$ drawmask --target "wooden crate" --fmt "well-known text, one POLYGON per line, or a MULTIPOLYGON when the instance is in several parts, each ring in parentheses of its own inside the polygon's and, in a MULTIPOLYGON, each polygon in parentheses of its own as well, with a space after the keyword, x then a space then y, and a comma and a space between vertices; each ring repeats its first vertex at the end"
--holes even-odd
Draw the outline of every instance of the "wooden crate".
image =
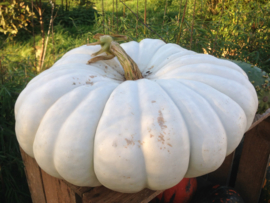
POLYGON ((243 198, 245 203, 258 203, 262 187, 265 177, 266 170, 269 165, 270 149, 270 108, 264 114, 260 115, 256 115, 253 123, 249 130, 246 132, 242 144, 237 148, 235 152, 228 156, 220 168, 212 173, 208 174, 208 180, 215 183, 230 186, 235 188, 240 194, 243 198))
POLYGON ((94 188, 88 187, 78 187, 71 184, 63 180, 58 179, 51 176, 46 173, 38 166, 36 162, 33 158, 29 156, 21 149, 21 153, 24 163, 25 167, 25 171, 31 196, 33 203, 147 203, 163 191, 154 191, 147 189, 145 189, 137 193, 131 194, 115 192, 106 188, 102 186, 94 188))
MULTIPOLYGON (((240 157, 235 155, 238 149, 226 158, 222 166, 214 172, 207 175, 209 181, 220 184, 233 186, 241 195, 246 203, 256 203, 258 202, 265 174, 266 168, 269 162, 270 146, 270 116, 270 109, 262 115, 256 115, 254 122, 247 133, 245 134, 243 143, 241 149, 241 156, 240 161, 236 161, 240 157)), ((21 150, 22 157, 25 165, 25 171, 33 203, 147 203, 163 191, 154 191, 146 189, 134 194, 126 194, 112 191, 102 186, 94 188, 86 187, 78 187, 68 183, 65 181, 57 179, 47 174, 37 165, 36 161, 21 150)))

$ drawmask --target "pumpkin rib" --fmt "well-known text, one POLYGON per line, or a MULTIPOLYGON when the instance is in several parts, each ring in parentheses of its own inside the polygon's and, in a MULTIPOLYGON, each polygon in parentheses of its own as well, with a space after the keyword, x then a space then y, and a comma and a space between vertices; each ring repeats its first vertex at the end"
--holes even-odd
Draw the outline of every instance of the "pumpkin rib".
POLYGON ((167 69, 168 69, 173 65, 175 64, 177 66, 173 69, 181 68, 190 65, 202 64, 206 63, 213 66, 219 66, 226 67, 227 70, 228 68, 232 71, 236 71, 240 73, 246 78, 247 78, 247 76, 243 70, 235 64, 231 63, 228 63, 230 64, 229 68, 228 66, 225 66, 225 64, 228 64, 227 61, 224 63, 222 62, 226 60, 223 60, 221 63, 220 59, 218 59, 212 56, 205 57, 204 55, 197 54, 193 54, 189 55, 185 55, 180 57, 173 61, 166 64, 159 70, 154 74, 157 75, 162 75, 167 73, 163 71, 167 69), (211 60, 209 62, 209 59, 213 59, 211 60))
POLYGON ((95 133, 100 119, 103 113, 104 108, 111 94, 117 86, 113 85, 108 86, 107 84, 103 84, 95 89, 91 90, 85 100, 80 103, 76 108, 68 117, 63 123, 60 131, 55 145, 54 160, 54 164, 58 173, 60 173, 62 177, 76 185, 85 186, 90 186, 95 187, 101 185, 96 176, 94 169, 94 145, 95 133), (75 140, 72 140, 74 134, 81 135, 78 137, 76 136, 75 140), (80 123, 75 123, 77 125, 74 125, 74 121, 80 119, 80 123), (67 158, 66 152, 68 152, 69 158, 67 158), (67 171, 66 168, 73 169, 67 171), (84 158, 85 156, 90 158, 86 159, 84 158), (77 163, 74 166, 75 161, 77 163), (69 138, 69 141, 66 140, 69 138))
POLYGON ((72 115, 74 111, 78 111, 77 110, 83 102, 84 103, 93 91, 98 91, 96 90, 105 85, 101 83, 102 84, 97 84, 93 86, 85 87, 87 86, 80 86, 80 88, 76 88, 69 92, 64 95, 51 105, 42 118, 38 127, 34 141, 33 148, 35 157, 38 164, 49 174, 55 177, 63 177, 58 172, 55 166, 54 159, 55 157, 54 150, 59 138, 59 133, 61 132, 61 128, 65 125, 66 120, 72 115), (43 140, 45 136, 48 144, 46 148, 43 140), (52 115, 56 120, 52 122, 50 119, 52 115))
MULTIPOLYGON (((93 74, 103 75, 105 74, 108 78, 109 79, 115 80, 117 79, 112 78, 113 76, 118 77, 119 77, 117 80, 121 79, 123 79, 120 81, 124 81, 123 75, 120 74, 116 72, 114 72, 118 74, 119 75, 112 74, 114 75, 106 75, 108 72, 106 71, 106 67, 104 70, 94 66, 88 65, 83 65, 81 64, 79 65, 84 67, 81 67, 74 69, 74 65, 77 65, 75 64, 66 64, 56 67, 59 69, 53 69, 51 70, 49 69, 43 72, 29 82, 29 84, 35 82, 41 78, 44 77, 57 73, 65 72, 68 71, 72 72, 72 71, 76 73, 77 72, 81 70, 82 71, 86 71, 88 75, 88 73, 94 72, 93 74), (92 69, 95 68, 95 70, 92 69)), ((113 69, 111 66, 110 69, 113 69)))
POLYGON ((139 44, 139 50, 140 50, 138 54, 138 66, 141 71, 142 74, 147 67, 150 62, 152 57, 158 49, 159 49, 165 45, 167 45, 161 40, 155 40, 147 39, 143 39, 139 44), (143 58, 143 64, 140 63, 142 63, 141 61, 143 58), (146 60, 147 58, 147 62, 146 60))
POLYGON ((247 123, 247 119, 244 111, 241 106, 232 99, 225 94, 217 90, 210 86, 200 82, 195 81, 183 80, 176 80, 180 83, 199 94, 211 105, 213 109, 217 114, 223 125, 226 132, 227 140, 227 151, 226 156, 233 152, 240 142, 241 142, 242 136, 245 132, 246 127, 247 123), (239 122, 240 117, 243 123, 244 124, 233 126, 239 122), (233 104, 234 108, 227 108, 228 103, 233 104), (229 113, 232 113, 225 117, 223 116, 229 113), (236 111, 240 112, 237 117, 236 111), (220 96, 222 99, 217 100, 220 96), (223 111, 219 110, 224 107, 223 111), (196 82, 199 84, 195 86, 196 82), (215 102, 219 102, 219 106, 217 103, 215 102), (235 116, 236 120, 233 120, 235 116), (240 126, 245 126, 244 128, 240 126))
MULTIPOLYGON (((151 65, 151 62, 143 73, 143 75, 149 79, 153 78, 159 71, 165 67, 170 65, 171 64, 176 62, 178 58, 176 57, 180 57, 189 55, 193 55, 193 53, 191 52, 179 52, 174 54, 173 54, 167 57, 165 62, 163 59, 163 62, 162 62, 156 66, 155 65, 151 65), (151 74, 148 73, 150 72, 151 74), (168 59, 168 63, 167 61, 168 59)), ((154 56, 152 60, 154 61, 154 56)), ((160 55, 159 58, 161 58, 160 55)))
POLYGON ((108 101, 105 108, 97 130, 95 142, 95 171, 100 182, 108 188, 114 187, 114 190, 122 192, 135 192, 141 190, 141 185, 145 185, 144 170, 144 165, 139 163, 145 162, 148 176, 148 187, 152 189, 163 189, 167 186, 170 187, 179 182, 185 173, 185 163, 188 163, 188 154, 183 152, 190 148, 187 144, 188 135, 185 131, 185 126, 182 125, 180 115, 170 99, 165 94, 158 95, 154 93, 160 89, 155 83, 145 79, 141 79, 134 82, 128 81, 118 87, 112 95, 114 102, 108 101), (110 159, 101 162, 100 159, 104 160, 109 154, 106 154, 113 149, 114 153, 110 155, 110 159), (131 91, 136 92, 137 87, 139 88, 138 92, 139 96, 134 95, 127 93, 131 91), (137 112, 138 107, 137 100, 144 106, 137 112), (143 116, 144 120, 140 120, 139 127, 140 131, 138 131, 137 121, 143 116), (131 127, 121 130, 121 126, 127 125, 131 127), (100 151, 101 144, 108 150, 100 151), (138 157, 133 158, 133 154, 138 151, 138 157), (138 133, 143 132, 142 137, 138 136, 134 132, 138 133), (105 170, 109 170, 105 178, 103 175, 105 170), (182 136, 175 136, 180 132, 182 132, 182 136), (120 136, 117 134, 121 132, 125 132, 120 136), (121 157, 117 157, 118 150, 121 157), (116 169, 122 171, 120 175, 116 169), (117 180, 121 180, 123 182, 116 183, 117 180), (128 148, 127 153, 133 153, 129 155, 125 153, 128 148), (110 137, 105 136, 110 132, 110 137), (143 154, 141 155, 141 149, 143 149, 143 154), (115 115, 117 112, 117 117, 110 115, 115 115), (126 115, 132 117, 122 117, 126 115), (179 170, 184 171, 179 174, 179 170), (125 112, 120 111, 124 108, 125 112), (129 107, 129 101, 132 106, 129 107), (141 156, 145 157, 143 161, 141 156), (134 161, 140 158, 140 161, 134 161), (170 103, 164 102, 169 100, 170 103), (115 143, 114 147, 111 142, 115 143), (135 96, 135 104, 133 100, 135 96))
POLYGON ((107 101, 97 127, 94 143, 95 143, 94 154, 94 170, 98 180, 103 185, 108 188, 112 188, 114 184, 114 190, 125 192, 134 192, 139 191, 145 188, 146 180, 145 162, 143 153, 137 145, 139 145, 137 136, 139 135, 134 133, 140 128, 139 124, 140 122, 139 99, 134 99, 139 97, 136 82, 128 80, 116 87, 107 101), (109 148, 112 148, 114 153, 107 153, 109 148), (134 116, 130 119, 128 115, 134 112, 134 116), (119 129, 123 129, 123 133, 117 133, 119 129), (123 149, 127 153, 121 153, 123 149), (131 108, 130 113, 128 110, 131 108))
POLYGON ((194 73, 204 74, 215 75, 232 80, 233 80, 241 84, 245 84, 250 89, 254 89, 252 85, 250 83, 242 74, 235 70, 230 70, 224 66, 215 65, 207 63, 193 64, 184 65, 179 67, 177 63, 175 64, 174 64, 173 68, 166 71, 166 69, 161 73, 157 75, 155 75, 155 78, 164 77, 170 77, 171 75, 171 78, 175 77, 175 76, 187 73, 191 73, 196 72, 194 73))
MULTIPOLYGON (((174 102, 166 92, 159 84, 152 81, 146 80, 144 80, 145 84, 147 82, 148 84, 140 85, 142 86, 141 90, 144 90, 144 87, 152 85, 157 87, 159 94, 158 98, 156 99, 160 99, 162 97, 166 98, 168 103, 167 106, 174 106, 172 107, 176 110, 174 114, 178 111, 179 111, 178 116, 180 116, 181 120, 179 119, 177 126, 178 124, 179 126, 181 121, 184 129, 185 127, 186 129, 186 124, 181 114, 181 113, 174 102), (149 85, 150 82, 151 85, 149 85)), ((170 141, 166 139, 172 139, 168 137, 171 136, 172 132, 168 131, 166 135, 166 133, 165 129, 169 129, 171 127, 166 125, 166 128, 165 125, 162 133, 164 137, 161 135, 158 136, 159 142, 160 142, 164 145, 167 145, 164 147, 163 145, 163 150, 169 149, 174 146, 177 142, 175 141, 170 141)), ((176 169, 177 173, 177 175, 170 185, 170 187, 171 187, 177 184, 183 177, 187 169, 189 160, 187 160, 186 166, 181 166, 181 169, 179 168, 176 169), (179 175, 182 174, 181 176, 179 175)), ((162 122, 164 121, 164 123, 168 123, 167 119, 163 117, 167 117, 162 113, 163 109, 159 112, 159 116, 158 119, 162 119, 159 122, 162 120, 162 122)), ((188 134, 182 137, 185 137, 179 139, 184 139, 184 142, 188 142, 185 144, 189 144, 189 139, 188 134)), ((158 190, 163 189, 165 188, 160 188, 152 187, 154 186, 149 187, 149 180, 148 183, 148 188, 154 190, 158 190)), ((189 148, 188 150, 188 154, 186 151, 186 156, 189 156, 190 152, 189 148)), ((180 137, 180 135, 178 131, 177 130, 177 134, 174 136, 180 137)), ((148 157, 148 160, 152 158, 149 158, 149 153, 147 156, 144 152, 145 157, 148 157)), ((150 94, 149 96, 149 100, 153 99, 150 94)), ((144 120, 146 121, 142 121, 142 123, 146 123, 147 119, 144 120)), ((184 162, 184 159, 182 157, 181 162, 184 162)), ((170 112, 171 116, 173 116, 173 112, 170 112)), ((150 106, 155 104, 157 103, 153 103, 148 106, 150 106)), ((160 128, 163 128, 163 122, 160 128)), ((165 164, 168 165, 165 163, 160 163, 161 165, 165 164)), ((165 182, 160 183, 164 185, 165 185, 165 182)), ((143 116, 143 118, 147 118, 147 116, 143 116)), ((147 110, 147 107, 142 108, 147 110)), ((167 107, 164 107, 164 112, 166 108, 167 107)), ((168 168, 172 168, 169 165, 168 168)), ((146 101, 143 105, 145 106, 146 101)), ((167 169, 170 174, 169 170, 171 169, 167 169)), ((150 87, 149 89, 154 89, 150 87)), ((149 139, 147 136, 145 137, 149 139)), ((180 155, 176 155, 176 157, 178 156, 180 155)), ((148 171, 148 175, 149 177, 149 173, 148 171)), ((145 112, 146 110, 142 111, 145 112)), ((178 145, 180 146, 179 142, 178 145)), ((151 137, 150 140, 152 139, 151 137)), ((152 150, 151 153, 152 155, 152 150)))
POLYGON ((192 64, 196 66, 194 67, 189 65, 183 66, 179 68, 171 70, 171 72, 163 73, 165 75, 161 78, 174 78, 178 76, 179 79, 184 74, 192 73, 201 74, 205 74, 222 77, 222 78, 230 80, 238 83, 253 93, 253 96, 256 96, 256 92, 253 86, 243 75, 238 72, 234 70, 229 70, 223 66, 214 66, 207 67, 208 64, 203 63, 201 64, 192 64), (215 71, 217 70, 218 72, 215 71))
MULTIPOLYGON (((77 88, 82 87, 83 87, 83 85, 75 87, 71 86, 74 89, 66 89, 65 91, 59 92, 57 98, 52 98, 55 100, 49 101, 52 103, 47 105, 48 108, 44 110, 45 105, 41 103, 44 97, 44 89, 45 85, 42 85, 34 91, 30 93, 26 94, 24 97, 28 96, 26 97, 28 98, 22 98, 22 102, 20 102, 19 97, 17 100, 15 105, 15 109, 25 110, 23 111, 25 112, 21 112, 18 110, 15 116, 16 120, 15 130, 16 132, 17 138, 23 150, 31 156, 34 157, 33 152, 31 147, 27 149, 24 145, 30 145, 28 144, 33 143, 36 131, 37 131, 38 127, 35 123, 40 122, 44 115, 51 106, 52 105, 60 98, 67 93, 77 88), (30 128, 26 133, 25 130, 26 130, 25 125, 30 125, 30 123, 32 123, 30 128), (34 109, 33 113, 29 114, 28 112, 34 109), (28 123, 25 124, 25 121, 28 121, 28 123), (20 140, 25 140, 24 143, 20 140), (30 101, 31 105, 28 104, 30 101), (37 111, 37 109, 41 109, 40 110, 37 111), (29 119, 31 121, 29 124, 29 119), (43 109, 43 112, 40 111, 43 109), (43 108, 38 108, 41 107, 43 108)), ((57 80, 54 80, 56 83, 51 85, 51 89, 55 91, 64 87, 67 88, 67 86, 63 83, 58 83, 61 85, 57 87, 57 80)), ((49 91, 52 92, 54 91, 49 91)), ((47 94, 46 97, 48 96, 47 94)))
MULTIPOLYGON (((53 78, 49 80, 45 79, 47 78, 41 77, 40 80, 35 81, 35 83, 30 83, 27 85, 27 89, 24 90, 19 96, 16 102, 15 107, 15 115, 17 111, 20 107, 20 104, 22 100, 24 100, 28 93, 30 92, 37 91, 37 89, 39 89, 47 85, 49 84, 47 83, 57 82, 57 80, 63 80, 66 78, 68 79, 70 76, 71 82, 70 80, 71 87, 75 88, 78 86, 85 85, 83 84, 79 85, 77 81, 76 80, 74 85, 73 82, 74 84, 74 79, 80 77, 85 77, 86 74, 82 74, 77 72, 79 71, 75 70, 73 71, 72 71, 67 74, 60 74, 59 76, 57 75, 53 78), (44 80, 46 81, 43 81, 44 80), (74 86, 75 85, 77 86, 74 86)), ((105 81, 108 81, 117 83, 117 81, 107 78, 100 76, 101 79, 105 81)), ((94 77, 92 79, 90 75, 89 77, 85 78, 84 82, 87 83, 85 82, 89 79, 91 79, 91 80, 87 82, 91 82, 94 80, 94 81, 98 78, 94 77)), ((64 85, 66 84, 62 84, 60 85, 64 85)))
POLYGON ((226 138, 225 131, 221 122, 216 114, 212 108, 205 99, 195 92, 191 91, 186 91, 189 89, 174 80, 170 80, 170 86, 169 83, 162 80, 158 80, 157 84, 158 82, 171 98, 175 102, 185 121, 189 132, 191 153, 190 156, 189 168, 185 176, 186 177, 190 177, 203 175, 218 168, 222 163, 225 157, 226 152, 223 147, 227 143, 226 138), (211 129, 207 128, 203 128, 203 126, 208 126, 212 126, 211 129), (199 105, 195 102, 199 99, 200 103, 199 105), (211 142, 215 143, 215 147, 212 146, 211 142), (213 121, 211 119, 215 121, 216 126, 213 125, 213 121), (213 140, 219 138, 219 142, 213 140), (201 126, 197 124, 200 120, 201 126), (204 109, 201 108, 203 102, 204 109), (215 156, 213 156, 213 152, 215 152, 215 156), (205 145, 201 145, 202 142, 205 145), (185 115, 189 115, 188 117, 185 115))
POLYGON ((148 71, 153 72, 151 73, 156 73, 159 69, 164 67, 164 66, 169 64, 177 59, 177 57, 181 57, 184 55, 190 55, 195 54, 195 52, 184 49, 177 45, 171 44, 165 44, 165 45, 159 48, 153 56, 152 56, 150 61, 146 67, 148 67, 141 73, 144 75, 149 75, 148 71), (158 66, 156 66, 153 64, 158 64, 158 66))
POLYGON ((177 78, 180 79, 184 79, 202 82, 202 83, 207 84, 211 86, 221 92, 226 92, 225 94, 230 97, 238 103, 243 109, 246 115, 248 122, 246 131, 252 123, 254 118, 257 107, 258 101, 254 96, 254 91, 251 91, 241 84, 239 84, 239 83, 229 79, 225 79, 221 77, 207 74, 185 73, 187 74, 182 74, 177 78), (232 89, 236 89, 236 87, 238 88, 242 88, 242 92, 239 92, 231 91, 232 89), (230 88, 228 88, 228 85, 230 85, 230 88), (249 104, 245 103, 249 102, 249 104), (246 98, 244 99, 241 98, 246 98))

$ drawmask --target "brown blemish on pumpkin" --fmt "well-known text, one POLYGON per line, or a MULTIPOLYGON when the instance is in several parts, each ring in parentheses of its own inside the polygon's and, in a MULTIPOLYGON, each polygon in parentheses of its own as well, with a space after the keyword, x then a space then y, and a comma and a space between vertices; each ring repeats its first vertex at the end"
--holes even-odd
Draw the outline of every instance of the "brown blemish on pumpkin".
POLYGON ((163 115, 161 111, 159 111, 159 117, 157 119, 158 123, 161 128, 162 129, 167 128, 167 126, 163 124, 165 124, 165 121, 163 115))
POLYGON ((87 81, 86 84, 94 85, 93 84, 95 83, 87 81))
POLYGON ((135 145, 134 141, 132 140, 130 140, 126 138, 125 139, 127 143, 127 147, 129 145, 135 145))
POLYGON ((77 84, 73 82, 73 85, 75 85, 77 84))
POLYGON ((141 146, 142 145, 146 142, 141 142, 139 139, 138 142, 141 146))
POLYGON ((150 70, 154 68, 154 66, 152 66, 148 69, 150 70))
POLYGON ((105 65, 105 69, 108 69, 107 65, 106 67, 105 65))
POLYGON ((165 135, 161 134, 157 137, 159 138, 158 140, 160 143, 161 141, 163 145, 165 141, 164 136, 165 135))
POLYGON ((166 144, 171 147, 173 146, 169 143, 166 144))
POLYGON ((150 138, 154 137, 154 135, 150 134, 150 138))
POLYGON ((156 103, 156 101, 152 101, 151 103, 156 103))
POLYGON ((98 77, 96 76, 92 76, 94 75, 88 77, 93 78, 98 77))

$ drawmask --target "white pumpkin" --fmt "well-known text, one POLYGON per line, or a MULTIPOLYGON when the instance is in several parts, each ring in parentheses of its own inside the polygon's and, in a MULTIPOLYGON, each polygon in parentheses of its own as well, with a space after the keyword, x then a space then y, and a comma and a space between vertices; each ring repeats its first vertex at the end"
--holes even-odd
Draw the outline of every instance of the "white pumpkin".
POLYGON ((116 191, 132 193, 147 188, 154 190, 161 190, 169 188, 175 185, 185 177, 197 177, 216 170, 222 163, 227 155, 231 153, 238 145, 243 135, 251 125, 258 105, 256 92, 244 71, 234 63, 208 55, 200 54, 185 49, 175 44, 165 44, 162 40, 152 39, 145 39, 138 43, 133 41, 120 45, 136 63, 141 71, 143 79, 135 80, 125 80, 123 68, 116 57, 111 60, 101 61, 87 65, 87 61, 91 58, 91 54, 99 50, 101 46, 82 46, 69 51, 56 63, 49 69, 43 72, 30 81, 17 100, 15 108, 16 122, 16 134, 20 145, 25 152, 35 158, 40 167, 49 174, 55 177, 63 179, 75 185, 93 187, 102 185, 116 191))

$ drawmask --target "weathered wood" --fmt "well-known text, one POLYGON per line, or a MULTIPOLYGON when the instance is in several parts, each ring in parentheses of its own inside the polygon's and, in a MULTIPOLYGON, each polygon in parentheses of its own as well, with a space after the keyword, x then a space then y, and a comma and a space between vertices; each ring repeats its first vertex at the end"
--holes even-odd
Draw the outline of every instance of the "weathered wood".
MULTIPOLYGON (((244 143, 238 171, 235 186, 236 190, 238 190, 241 195, 246 203, 254 203, 258 202, 259 197, 265 172, 265 169, 267 164, 270 151, 270 142, 267 141, 260 136, 258 136, 258 126, 247 132, 244 139, 244 143)), ((267 125, 266 121, 259 124, 262 125, 267 125)))
POLYGON ((248 131, 255 127, 256 126, 261 122, 270 116, 270 108, 266 111, 264 112, 266 113, 260 114, 256 114, 254 120, 253 119, 253 124, 251 126, 248 131))
POLYGON ((104 187, 105 186, 99 186, 101 187, 97 187, 92 190, 88 192, 83 194, 83 203, 147 203, 163 191, 154 191, 147 189, 145 189, 137 193, 123 193, 115 192, 104 187))
POLYGON ((270 142, 270 117, 269 117, 262 121, 263 124, 258 125, 257 130, 258 136, 259 136, 263 139, 269 142, 270 142))
POLYGON ((25 172, 31 196, 33 203, 47 203, 44 190, 43 185, 41 171, 35 160, 35 159, 29 156, 20 148, 21 153, 25 168, 25 172))
POLYGON ((61 180, 69 187, 77 194, 81 197, 82 197, 83 193, 87 192, 93 189, 92 187, 82 187, 76 186, 72 184, 65 181, 65 180, 61 180))
POLYGON ((227 185, 229 181, 232 167, 235 151, 228 156, 226 158, 223 163, 217 170, 213 172, 208 174, 208 181, 209 181, 215 184, 227 185))
POLYGON ((61 180, 53 177, 42 171, 42 176, 45 193, 47 202, 50 203, 76 203, 76 196, 74 191, 69 187, 61 180))

